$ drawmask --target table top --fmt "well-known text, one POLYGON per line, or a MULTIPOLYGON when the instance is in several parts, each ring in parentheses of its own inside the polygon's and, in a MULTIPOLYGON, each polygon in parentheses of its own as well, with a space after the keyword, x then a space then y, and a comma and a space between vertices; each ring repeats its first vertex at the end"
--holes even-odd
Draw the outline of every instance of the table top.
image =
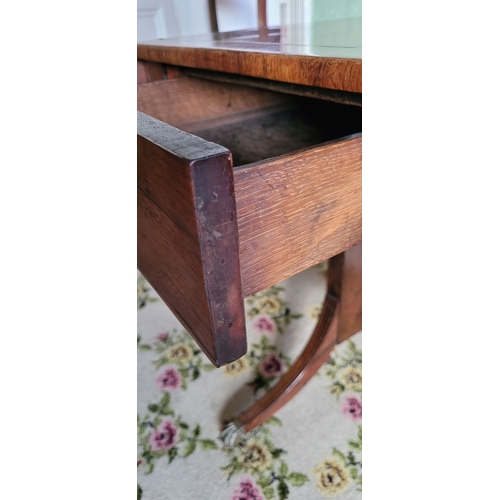
POLYGON ((361 17, 340 20, 288 25, 277 28, 267 28, 218 33, 141 42, 138 46, 137 59, 175 65, 230 73, 284 82, 351 92, 361 93, 362 81, 361 38, 361 17))

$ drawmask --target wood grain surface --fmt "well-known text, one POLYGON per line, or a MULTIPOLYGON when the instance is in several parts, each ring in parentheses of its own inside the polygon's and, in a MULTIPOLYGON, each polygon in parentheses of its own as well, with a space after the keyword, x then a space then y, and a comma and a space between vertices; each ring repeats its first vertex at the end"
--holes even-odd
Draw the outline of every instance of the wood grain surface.
POLYGON ((215 48, 166 47, 151 45, 138 45, 138 58, 181 66, 219 71, 298 84, 360 93, 362 89, 362 65, 360 60, 350 59, 303 56, 286 56, 270 52, 263 53, 215 48))
POLYGON ((290 368, 270 390, 237 417, 245 432, 249 432, 265 422, 304 387, 328 358, 335 344, 340 342, 358 332, 361 328, 361 245, 358 245, 330 259, 328 269, 327 290, 322 311, 315 329, 303 351, 290 368))
POLYGON ((259 29, 152 41, 138 44, 138 103, 138 108, 151 116, 138 113, 138 267, 216 367, 229 363, 245 354, 247 348, 243 299, 330 257, 328 290, 320 320, 306 348, 282 379, 265 395, 238 417, 247 432, 264 422, 298 392, 328 357, 335 343, 343 341, 361 328, 361 133, 361 116, 355 112, 343 115, 340 108, 330 108, 336 101, 355 105, 360 112, 362 85, 361 18, 266 28, 262 7, 266 3, 260 1, 259 29), (309 122, 304 109, 312 108, 319 98, 324 105, 309 122))
POLYGON ((303 85, 358 93, 362 92, 361 27, 361 17, 340 20, 288 25, 277 28, 261 28, 257 30, 247 30, 150 41, 139 44, 137 50, 138 59, 266 79, 303 85))
POLYGON ((234 175, 243 295, 248 296, 347 249, 361 241, 361 139, 359 135, 348 138, 341 137, 361 129, 361 112, 360 108, 259 89, 187 77, 183 79, 150 83, 138 87, 138 106, 140 110, 201 137, 196 155, 210 155, 217 142, 232 152, 235 165, 234 175))
POLYGON ((181 79, 161 81, 138 86, 137 102, 138 110, 176 127, 189 131, 210 126, 217 120, 224 118, 232 118, 228 121, 239 119, 240 115, 252 111, 261 110, 291 102, 291 96, 271 91, 220 82, 216 82, 195 78, 186 77, 181 79))
POLYGON ((342 91, 296 84, 265 79, 220 72, 189 68, 183 68, 183 75, 204 79, 235 84, 250 87, 266 89, 278 92, 296 95, 357 106, 361 106, 362 102, 362 95, 358 93, 342 91))
POLYGON ((238 223, 241 273, 244 297, 249 296, 341 252, 361 242, 361 134, 352 136, 273 159, 235 168, 234 177, 238 223))
POLYGON ((138 85, 159 80, 163 80, 165 77, 165 72, 164 65, 157 63, 150 62, 146 61, 137 61, 137 83, 138 85))
POLYGON ((142 113, 138 112, 138 268, 217 367, 229 363, 242 356, 247 350, 244 311, 240 272, 237 227, 231 155, 225 148, 186 133, 142 113))
POLYGON ((337 339, 337 343, 342 342, 362 329, 362 243, 353 247, 344 253, 342 288, 342 298, 340 306, 340 310, 337 339))

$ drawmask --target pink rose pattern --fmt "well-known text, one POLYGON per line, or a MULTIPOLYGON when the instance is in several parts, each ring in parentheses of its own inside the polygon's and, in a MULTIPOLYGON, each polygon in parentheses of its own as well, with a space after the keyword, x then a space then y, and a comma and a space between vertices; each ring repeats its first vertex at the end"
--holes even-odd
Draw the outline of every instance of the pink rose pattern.
POLYGON ((254 320, 252 325, 254 329, 261 333, 274 333, 276 330, 276 325, 274 321, 268 316, 263 315, 258 317, 254 320))
POLYGON ((355 397, 347 397, 344 403, 343 408, 343 413, 349 416, 354 421, 360 420, 362 417, 362 401, 355 397))
POLYGON ((164 372, 163 371, 157 379, 157 383, 161 390, 171 389, 176 389, 180 386, 181 382, 181 376, 179 372, 174 368, 167 368, 164 372))
MULTIPOLYGON (((169 451, 178 444, 178 429, 172 420, 165 420, 156 430, 155 428, 149 437, 149 441, 152 450, 157 451, 162 450, 169 451)), ((248 478, 241 481, 231 500, 265 500, 259 487, 248 478)), ((276 377, 284 372, 284 361, 273 354, 269 354, 258 366, 258 370, 264 377, 276 377)), ((181 383, 181 375, 175 368, 169 367, 161 373, 157 380, 157 384, 162 390, 171 389, 177 389, 181 383)), ((342 412, 354 421, 360 420, 362 416, 362 403, 360 399, 350 396, 345 399, 342 412)), ((260 315, 254 321, 252 325, 259 333, 274 333, 276 329, 276 324, 272 318, 266 315, 260 315)), ((158 340, 165 342, 170 334, 165 332, 157 336, 158 340)), ((142 465, 143 459, 137 460, 137 466, 142 465)))
POLYGON ((258 365, 258 369, 262 375, 268 377, 272 377, 280 375, 284 370, 284 364, 282 360, 273 354, 268 354, 266 358, 258 365))
POLYGON ((232 500, 264 500, 263 496, 258 486, 253 484, 253 482, 249 479, 244 479, 240 484, 238 488, 233 495, 232 500))
POLYGON ((177 442, 178 429, 171 420, 166 420, 161 424, 159 428, 154 430, 150 438, 151 449, 155 451, 160 450, 168 450, 174 446, 177 442))

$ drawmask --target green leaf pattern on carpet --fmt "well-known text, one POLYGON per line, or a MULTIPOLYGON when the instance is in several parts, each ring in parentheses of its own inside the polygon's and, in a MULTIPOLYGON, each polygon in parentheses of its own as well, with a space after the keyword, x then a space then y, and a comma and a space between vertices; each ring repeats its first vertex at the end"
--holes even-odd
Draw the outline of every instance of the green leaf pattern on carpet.
MULTIPOLYGON (((342 445, 330 446, 330 452, 304 468, 297 468, 298 460, 289 460, 296 451, 293 439, 276 441, 274 434, 286 432, 288 421, 283 410, 259 428, 245 436, 243 441, 231 449, 224 449, 215 432, 204 432, 206 418, 218 419, 218 414, 211 408, 206 408, 197 420, 191 413, 183 415, 179 408, 179 401, 188 401, 191 387, 203 380, 207 383, 217 377, 218 383, 238 384, 258 397, 266 392, 289 367, 295 357, 285 352, 290 329, 300 331, 299 321, 316 321, 321 309, 321 303, 307 304, 300 309, 288 302, 285 293, 288 281, 272 287, 245 300, 247 315, 247 329, 253 333, 247 355, 219 370, 215 369, 193 340, 179 324, 163 332, 159 327, 154 338, 139 333, 137 340, 139 364, 147 363, 155 374, 153 379, 145 382, 140 377, 138 391, 147 383, 153 395, 137 417, 138 439, 138 499, 166 498, 155 492, 147 478, 160 469, 162 478, 169 478, 169 468, 180 461, 188 464, 197 457, 203 456, 203 463, 212 466, 213 485, 206 484, 206 498, 262 500, 266 499, 323 498, 348 499, 360 498, 362 471, 361 381, 362 352, 358 341, 348 340, 334 350, 315 378, 319 381, 325 398, 331 399, 338 409, 334 419, 349 421, 356 432, 345 437, 342 445), (309 484, 309 490, 299 493, 309 484)), ((143 277, 138 275, 138 310, 145 319, 150 307, 165 307, 143 277)), ((312 272, 324 276, 323 266, 317 266, 312 272)), ((305 432, 315 422, 304 422, 305 432)), ((139 328, 146 328, 139 319, 139 328)), ((181 480, 172 476, 169 481, 181 480)))

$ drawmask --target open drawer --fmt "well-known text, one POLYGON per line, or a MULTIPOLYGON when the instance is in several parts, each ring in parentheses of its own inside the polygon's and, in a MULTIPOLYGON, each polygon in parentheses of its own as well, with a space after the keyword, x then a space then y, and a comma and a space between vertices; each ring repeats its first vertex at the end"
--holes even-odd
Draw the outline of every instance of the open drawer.
POLYGON ((255 88, 188 77, 138 85, 138 268, 217 367, 243 356, 247 350, 243 298, 274 284, 361 242, 361 108, 332 102, 255 88))

